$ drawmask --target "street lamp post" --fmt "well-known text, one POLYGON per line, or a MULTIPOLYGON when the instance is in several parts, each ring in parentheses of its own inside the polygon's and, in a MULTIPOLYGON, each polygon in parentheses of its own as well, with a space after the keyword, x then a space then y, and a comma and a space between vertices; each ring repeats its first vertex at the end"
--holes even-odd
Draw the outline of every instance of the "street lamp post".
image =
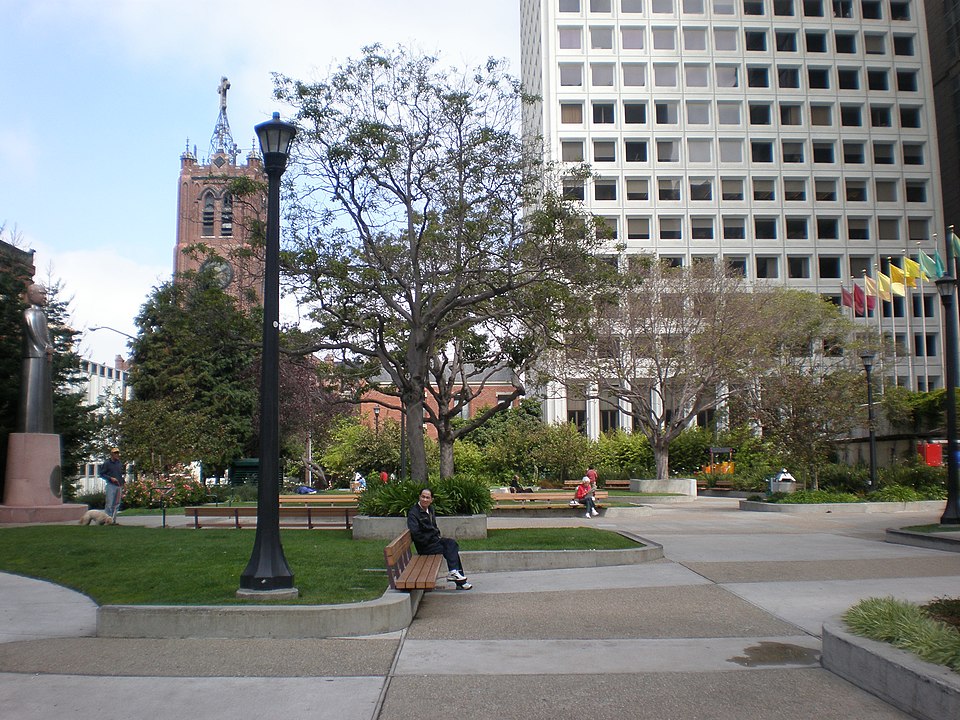
POLYGON ((375 425, 375 435, 379 438, 379 425, 380 409, 379 405, 374 407, 375 425))
POLYGON ((868 414, 869 436, 869 462, 870 466, 869 487, 876 488, 877 457, 876 456, 876 437, 871 372, 875 355, 875 351, 865 350, 859 353, 866 373, 868 414))
POLYGON ((259 474, 256 536, 251 557, 241 576, 238 597, 262 597, 267 594, 271 597, 283 598, 296 597, 299 591, 293 586, 294 578, 283 553, 279 529, 279 255, 280 229, 280 181, 286 166, 290 148, 296 132, 295 126, 281 121, 278 113, 273 113, 272 119, 255 127, 262 151, 265 171, 268 177, 268 190, 264 283, 262 358, 261 365, 259 474))
POLYGON ((937 291, 940 295, 943 310, 946 389, 947 461, 947 500, 945 509, 940 521, 941 524, 960 524, 960 498, 960 478, 958 464, 957 438, 956 397, 956 378, 958 365, 957 348, 957 315, 955 308, 956 277, 946 275, 936 280, 937 291))

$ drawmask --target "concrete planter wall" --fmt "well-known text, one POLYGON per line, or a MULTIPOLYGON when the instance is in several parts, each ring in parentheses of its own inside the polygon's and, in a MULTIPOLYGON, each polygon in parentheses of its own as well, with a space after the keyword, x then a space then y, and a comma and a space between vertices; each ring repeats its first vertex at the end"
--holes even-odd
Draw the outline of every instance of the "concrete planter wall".
POLYGON ((669 493, 690 496, 697 496, 696 480, 691 478, 675 478, 666 480, 644 479, 630 479, 630 492, 657 493, 669 493))
POLYGON ((800 514, 821 513, 846 514, 891 513, 909 511, 943 511, 946 501, 888 502, 838 503, 806 504, 786 504, 741 500, 738 509, 747 511, 774 512, 800 514))
MULTIPOLYGON (((377 517, 358 515, 353 518, 353 539, 375 539, 392 540, 407 529, 405 517, 377 517)), ((473 515, 471 516, 438 516, 437 521, 442 535, 456 539, 483 539, 487 537, 487 515, 473 515)))

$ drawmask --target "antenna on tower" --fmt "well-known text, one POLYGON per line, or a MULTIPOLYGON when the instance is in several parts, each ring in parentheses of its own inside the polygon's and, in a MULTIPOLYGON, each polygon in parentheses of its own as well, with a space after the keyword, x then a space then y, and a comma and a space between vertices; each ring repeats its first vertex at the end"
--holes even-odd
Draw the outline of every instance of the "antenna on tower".
POLYGON ((212 162, 217 154, 228 156, 231 163, 236 163, 237 147, 233 140, 227 116, 227 92, 231 87, 227 77, 223 76, 218 87, 218 93, 220 97, 220 107, 218 119, 210 143, 209 154, 212 162))

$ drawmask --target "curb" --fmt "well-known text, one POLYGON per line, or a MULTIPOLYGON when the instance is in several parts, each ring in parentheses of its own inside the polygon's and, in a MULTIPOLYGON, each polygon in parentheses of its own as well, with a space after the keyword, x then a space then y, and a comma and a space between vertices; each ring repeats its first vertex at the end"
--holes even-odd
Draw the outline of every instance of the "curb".
POLYGON ((905 545, 951 552, 960 552, 960 538, 945 537, 938 533, 922 533, 898 529, 886 529, 886 542, 905 545))
POLYGON ((840 620, 823 624, 821 659, 822 667, 915 717, 925 720, 940 720, 960 717, 960 675, 944 667, 925 662, 913 655, 890 645, 854 635, 846 631, 840 620))
POLYGON ((587 568, 640 564, 646 562, 663 558, 663 546, 626 531, 618 531, 620 535, 645 545, 645 547, 627 549, 582 551, 572 550, 495 552, 491 551, 461 551, 465 564, 471 572, 498 572, 587 568))
POLYGON ((802 504, 793 504, 769 503, 757 501, 741 500, 738 509, 746 511, 772 512, 802 514, 821 513, 848 514, 891 513, 909 511, 943 510, 947 501, 883 502, 838 503, 802 504))

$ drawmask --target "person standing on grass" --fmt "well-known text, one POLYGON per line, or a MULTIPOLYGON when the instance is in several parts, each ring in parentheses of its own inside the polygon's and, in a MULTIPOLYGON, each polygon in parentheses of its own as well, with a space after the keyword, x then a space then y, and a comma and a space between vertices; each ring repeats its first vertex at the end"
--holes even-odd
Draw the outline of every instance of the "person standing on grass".
POLYGON ((436 521, 435 512, 432 507, 433 497, 431 488, 423 488, 420 493, 418 502, 407 512, 407 525, 418 554, 425 555, 442 554, 446 560, 449 572, 447 580, 456 584, 459 589, 468 590, 472 588, 463 572, 458 543, 454 539, 442 537, 436 521))
POLYGON ((105 511, 111 518, 115 522, 121 499, 125 482, 125 469, 120 460, 120 450, 116 447, 112 447, 109 458, 101 464, 99 475, 105 482, 105 511))

